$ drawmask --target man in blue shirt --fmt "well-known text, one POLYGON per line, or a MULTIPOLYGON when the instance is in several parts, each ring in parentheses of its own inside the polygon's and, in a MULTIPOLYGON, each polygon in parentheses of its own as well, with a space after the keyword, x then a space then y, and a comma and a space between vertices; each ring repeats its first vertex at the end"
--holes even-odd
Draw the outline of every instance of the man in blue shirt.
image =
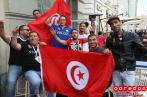
MULTIPOLYGON (((49 19, 46 23, 55 30, 56 33, 59 38, 63 40, 68 40, 70 36, 71 32, 71 28, 66 26, 66 16, 62 15, 59 17, 59 23, 57 24, 53 23, 53 24, 50 22, 57 20, 58 16, 56 15, 54 16, 53 16, 50 18, 49 19)), ((57 41, 55 40, 57 39, 53 39, 52 44, 54 46, 58 48, 63 48, 67 49, 67 46, 61 44, 57 41)))
MULTIPOLYGON (((70 37, 71 31, 72 29, 71 28, 66 26, 66 16, 62 15, 61 14, 60 18, 58 14, 55 15, 49 18, 46 22, 46 24, 48 24, 51 28, 55 30, 56 35, 62 40, 68 40, 70 37), (58 16, 59 18, 59 23, 57 24, 55 24, 56 20, 58 20, 58 16)), ((54 47, 67 49, 67 45, 64 45, 60 43, 54 38, 52 42, 52 44, 54 47)), ((56 97, 68 97, 61 94, 57 93, 56 97)))

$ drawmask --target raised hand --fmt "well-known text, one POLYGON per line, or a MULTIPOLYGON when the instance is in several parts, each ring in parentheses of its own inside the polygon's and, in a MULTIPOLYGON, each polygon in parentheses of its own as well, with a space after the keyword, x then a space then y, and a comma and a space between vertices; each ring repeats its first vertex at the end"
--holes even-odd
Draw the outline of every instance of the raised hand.
POLYGON ((104 49, 103 53, 109 55, 110 54, 110 50, 108 49, 104 49))
POLYGON ((10 43, 11 37, 8 35, 7 34, 4 30, 4 22, 0 20, 0 36, 3 40, 5 42, 8 44, 10 43))
POLYGON ((12 32, 13 36, 16 36, 19 31, 18 32, 19 28, 20 27, 17 27, 13 29, 12 32))

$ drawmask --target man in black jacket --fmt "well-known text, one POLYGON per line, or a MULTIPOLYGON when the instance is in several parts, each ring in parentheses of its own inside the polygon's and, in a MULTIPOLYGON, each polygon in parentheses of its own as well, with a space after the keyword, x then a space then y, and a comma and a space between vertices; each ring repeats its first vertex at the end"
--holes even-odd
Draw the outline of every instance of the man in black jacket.
POLYGON ((110 49, 112 51, 115 61, 115 66, 113 74, 113 82, 115 86, 134 86, 135 84, 135 72, 136 62, 134 54, 136 49, 141 53, 145 54, 147 51, 141 42, 139 36, 135 33, 131 32, 127 32, 122 29, 122 23, 120 19, 116 16, 113 16, 109 18, 107 22, 110 26, 112 31, 113 31, 107 39, 106 42, 106 47, 110 49))

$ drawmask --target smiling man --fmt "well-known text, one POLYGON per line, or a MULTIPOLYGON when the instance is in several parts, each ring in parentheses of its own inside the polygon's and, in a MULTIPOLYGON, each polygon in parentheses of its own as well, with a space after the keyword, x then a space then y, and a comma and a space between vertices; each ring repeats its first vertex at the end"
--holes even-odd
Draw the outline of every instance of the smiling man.
POLYGON ((109 54, 109 49, 105 49, 98 46, 97 36, 94 34, 90 34, 88 37, 89 51, 92 52, 101 52, 105 54, 109 54))

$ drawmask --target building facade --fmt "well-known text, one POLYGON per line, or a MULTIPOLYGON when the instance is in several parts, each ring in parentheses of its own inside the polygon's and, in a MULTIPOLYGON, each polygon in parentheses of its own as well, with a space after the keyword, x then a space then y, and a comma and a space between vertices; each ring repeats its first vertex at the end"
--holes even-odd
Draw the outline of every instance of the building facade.
POLYGON ((135 20, 136 16, 137 18, 137 8, 138 0, 122 0, 118 2, 118 15, 121 19, 126 21, 127 22, 128 20, 128 23, 124 23, 124 27, 123 25, 124 30, 131 31, 133 31, 134 33, 135 29, 137 29, 137 27, 139 23, 138 21, 138 23, 135 21, 136 22, 132 21, 132 20, 135 20), (131 24, 131 21, 133 22, 131 24))
POLYGON ((101 11, 103 15, 101 15, 100 20, 99 27, 100 31, 104 32, 108 32, 109 31, 109 27, 107 23, 106 23, 108 18, 113 15, 117 15, 118 13, 118 9, 117 2, 118 4, 117 0, 97 0, 96 7, 96 11, 101 11))
POLYGON ((89 19, 89 15, 96 15, 96 19, 95 23, 97 27, 96 32, 101 31, 105 31, 107 29, 106 26, 106 21, 108 16, 113 14, 117 14, 117 10, 115 5, 116 1, 117 0, 72 0, 71 3, 72 12, 72 16, 73 20, 78 20, 74 22, 73 21, 73 26, 78 26, 78 23, 82 21, 88 21, 90 24, 91 22, 89 19))

